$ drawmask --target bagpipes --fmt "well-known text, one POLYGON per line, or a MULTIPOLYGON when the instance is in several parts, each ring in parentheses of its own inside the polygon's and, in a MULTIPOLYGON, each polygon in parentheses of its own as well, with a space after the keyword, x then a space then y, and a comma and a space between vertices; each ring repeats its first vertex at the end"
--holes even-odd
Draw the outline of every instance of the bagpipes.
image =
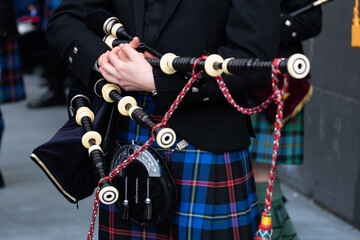
MULTIPOLYGON (((147 51, 159 58, 147 58, 146 60, 154 67, 159 67, 165 74, 172 74, 178 71, 188 72, 193 70, 194 64, 197 70, 204 70, 209 76, 214 77, 220 76, 222 73, 229 74, 235 74, 242 73, 245 71, 263 71, 270 70, 272 66, 272 62, 268 61, 261 61, 257 59, 239 59, 229 58, 224 60, 221 56, 214 54, 207 57, 206 60, 202 60, 195 62, 197 58, 195 57, 179 57, 174 54, 170 53, 162 55, 144 43, 140 43, 138 51, 147 51)), ((104 9, 98 9, 89 13, 87 19, 88 26, 100 35, 101 34, 105 35, 103 40, 111 49, 122 43, 127 43, 134 38, 128 34, 123 26, 118 19, 104 9)), ((304 55, 298 54, 294 54, 293 56, 280 62, 279 69, 281 72, 290 74, 294 78, 299 79, 305 77, 308 73, 310 69, 310 64, 308 60, 304 55)))
MULTIPOLYGON (((256 239, 271 239, 271 215, 270 215, 272 191, 277 151, 279 144, 282 116, 283 101, 288 87, 289 75, 295 79, 301 79, 308 75, 310 68, 310 64, 308 60, 304 55, 296 54, 287 59, 276 59, 272 62, 265 61, 261 61, 257 59, 240 59, 230 58, 225 60, 220 56, 215 54, 198 58, 194 57, 179 57, 172 53, 168 53, 163 55, 157 54, 158 58, 154 58, 146 59, 152 67, 160 68, 165 74, 172 74, 178 71, 187 73, 191 70, 192 76, 164 117, 162 123, 165 124, 185 95, 200 72, 204 71, 210 76, 216 78, 220 89, 230 104, 234 106, 239 111, 245 114, 252 114, 264 110, 273 99, 278 105, 276 120, 275 124, 273 158, 269 181, 268 192, 262 219, 256 239), (273 81, 272 86, 274 94, 269 97, 263 104, 253 109, 245 109, 236 104, 221 77, 221 74, 236 74, 248 71, 266 71, 272 69, 273 81), (279 84, 278 75, 284 75, 282 89, 278 88, 279 84)), ((112 49, 125 41, 131 41, 132 37, 127 34, 125 28, 118 20, 105 10, 99 9, 92 12, 88 15, 88 23, 95 31, 99 31, 106 35, 103 39, 106 44, 112 49)), ((149 51, 150 53, 155 51, 142 43, 140 43, 142 50, 149 51)), ((90 228, 90 233, 89 238, 92 238, 93 228, 90 228)), ((96 217, 96 201, 95 199, 94 214, 96 217)), ((94 220, 91 226, 93 227, 94 220)))
MULTIPOLYGON (((173 204, 176 200, 176 190, 171 176, 161 158, 151 147, 152 143, 156 140, 160 146, 167 148, 173 145, 176 138, 174 131, 165 127, 168 121, 186 94, 201 72, 205 72, 216 79, 220 89, 229 103, 239 111, 245 114, 252 114, 262 111, 274 100, 278 105, 277 120, 275 126, 275 141, 272 167, 269 180, 268 194, 262 221, 257 236, 270 236, 271 222, 270 212, 271 206, 271 196, 278 143, 280 136, 282 113, 282 100, 287 91, 289 74, 295 79, 302 78, 308 74, 310 69, 310 64, 307 58, 300 54, 296 54, 287 59, 274 59, 274 61, 261 61, 257 59, 237 59, 233 58, 225 59, 218 55, 203 56, 199 58, 191 57, 179 57, 170 53, 162 55, 141 42, 139 50, 147 51, 160 58, 146 59, 153 67, 157 67, 167 74, 172 74, 178 71, 187 73, 191 72, 191 77, 165 115, 160 123, 156 124, 150 118, 141 108, 137 107, 136 101, 131 96, 121 96, 120 88, 114 84, 107 83, 105 79, 101 78, 95 84, 92 92, 83 85, 72 87, 69 95, 70 105, 77 115, 69 120, 50 141, 35 149, 31 157, 44 171, 63 195, 73 202, 91 195, 92 191, 95 187, 96 177, 83 174, 77 175, 75 169, 73 174, 64 173, 62 164, 91 172, 91 166, 95 166, 97 174, 100 178, 95 195, 92 223, 89 230, 88 239, 92 239, 99 203, 108 204, 116 203, 121 210, 124 219, 128 219, 144 227, 155 225, 165 219, 173 204), (223 74, 237 74, 250 71, 267 71, 272 70, 274 93, 261 105, 253 109, 246 109, 239 106, 232 98, 221 76, 223 74), (152 135, 148 141, 143 144, 135 143, 126 143, 120 147, 112 159, 110 171, 103 160, 104 156, 108 159, 109 149, 114 148, 113 139, 110 134, 115 113, 114 108, 110 108, 112 102, 116 102, 118 111, 123 115, 129 116, 141 126, 151 130, 152 135), (165 192, 168 196, 155 196, 156 198, 169 203, 167 206, 161 205, 155 210, 151 194, 156 186, 160 187, 154 192, 165 192), (71 143, 62 148, 66 152, 58 155, 58 145, 66 138, 67 134, 71 135, 71 143), (134 201, 142 202, 140 209, 130 210, 131 204, 129 194, 131 190, 134 201), (105 140, 103 145, 107 146, 106 150, 101 150, 101 136, 96 131, 105 132, 105 140), (285 75, 281 90, 277 75, 285 75), (86 147, 92 162, 86 160, 86 147), (157 182, 153 183, 152 176, 160 177, 157 182), (81 158, 76 160, 73 155, 74 151, 81 158), (140 184, 142 185, 143 193, 139 193, 140 184), (104 124, 106 119, 110 119, 109 123, 104 124), (95 112, 95 117, 90 108, 95 112), (78 146, 82 144, 85 148, 78 146)), ((105 10, 100 9, 92 12, 88 16, 88 23, 99 32, 103 31, 106 35, 104 41, 111 47, 133 39, 118 20, 105 10)))

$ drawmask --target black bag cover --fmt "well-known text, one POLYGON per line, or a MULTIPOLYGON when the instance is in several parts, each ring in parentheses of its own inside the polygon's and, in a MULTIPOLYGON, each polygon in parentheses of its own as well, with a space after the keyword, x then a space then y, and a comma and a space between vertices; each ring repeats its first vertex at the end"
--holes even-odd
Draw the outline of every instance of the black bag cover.
MULTIPOLYGON (((47 142, 34 149, 30 157, 45 173, 55 186, 65 198, 74 203, 91 195, 96 187, 99 180, 92 162, 85 147, 81 144, 81 139, 85 132, 82 127, 77 124, 74 117, 70 117, 63 127, 47 142)), ((117 113, 114 109, 111 104, 106 103, 103 99, 94 94, 79 81, 76 80, 70 88, 68 98, 70 101, 74 95, 81 94, 87 97, 91 102, 90 108, 93 112, 95 116, 93 124, 93 129, 101 134, 102 138, 102 142, 101 146, 104 153, 104 159, 109 159, 110 162, 115 146, 116 128, 113 127, 116 119, 117 113)))

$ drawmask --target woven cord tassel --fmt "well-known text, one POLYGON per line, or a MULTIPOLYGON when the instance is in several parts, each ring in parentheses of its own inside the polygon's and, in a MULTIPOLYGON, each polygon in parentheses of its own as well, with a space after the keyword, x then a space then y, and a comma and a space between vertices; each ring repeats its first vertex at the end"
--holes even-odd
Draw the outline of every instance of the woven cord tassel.
POLYGON ((152 206, 151 199, 149 197, 149 192, 150 188, 149 183, 150 179, 148 177, 147 180, 147 196, 145 200, 145 209, 144 213, 143 218, 147 220, 151 220, 152 216, 152 206))
POLYGON ((259 229, 254 239, 255 240, 271 240, 272 231, 271 220, 271 213, 267 214, 264 212, 262 216, 261 222, 259 226, 259 229))
POLYGON ((271 210, 272 204, 271 204, 273 192, 274 178, 276 162, 280 139, 283 115, 283 98, 286 94, 288 88, 289 80, 289 75, 284 76, 284 80, 283 85, 281 90, 278 88, 279 84, 278 76, 280 75, 279 67, 282 59, 276 59, 273 61, 272 72, 272 82, 273 94, 275 97, 275 103, 278 105, 277 108, 276 118, 274 132, 273 152, 270 173, 266 195, 264 210, 262 214, 262 218, 261 223, 257 232, 253 240, 271 240, 272 231, 271 220, 271 210))
POLYGON ((351 46, 354 48, 360 48, 360 27, 359 10, 358 12, 359 5, 359 1, 357 0, 355 1, 355 5, 353 11, 352 31, 352 33, 351 46))

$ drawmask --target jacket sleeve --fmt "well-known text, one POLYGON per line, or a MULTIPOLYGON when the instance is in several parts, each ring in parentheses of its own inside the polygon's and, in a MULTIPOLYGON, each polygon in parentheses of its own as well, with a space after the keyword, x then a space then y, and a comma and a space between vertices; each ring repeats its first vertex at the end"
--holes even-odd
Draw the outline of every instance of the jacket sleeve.
POLYGON ((309 38, 317 36, 321 32, 322 20, 322 11, 320 6, 314 7, 298 15, 294 16, 290 16, 290 13, 295 11, 313 2, 308 0, 288 0, 286 1, 282 1, 281 8, 283 12, 281 16, 280 24, 281 30, 280 28, 281 33, 280 38, 281 44, 288 43, 300 42, 309 38))
POLYGON ((87 0, 81 1, 63 0, 60 6, 54 12, 49 21, 47 29, 47 35, 50 48, 57 52, 67 63, 77 77, 86 85, 88 85, 93 71, 93 67, 98 57, 110 48, 102 41, 101 37, 97 36, 86 24, 86 19, 87 13, 97 8, 106 8, 110 9, 110 2, 99 0, 87 0))

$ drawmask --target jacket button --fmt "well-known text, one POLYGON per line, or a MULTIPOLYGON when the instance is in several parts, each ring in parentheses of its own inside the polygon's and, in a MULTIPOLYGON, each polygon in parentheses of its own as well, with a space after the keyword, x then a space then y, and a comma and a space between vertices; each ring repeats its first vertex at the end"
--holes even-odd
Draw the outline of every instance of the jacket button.
POLYGON ((192 93, 198 93, 199 91, 200 90, 196 87, 192 87, 191 90, 192 88, 192 93))
POLYGON ((286 26, 290 27, 292 24, 290 20, 286 20, 285 23, 286 26))
POLYGON ((68 58, 69 62, 69 63, 73 63, 73 61, 72 57, 70 57, 68 58))
POLYGON ((77 54, 78 50, 75 46, 73 49, 74 54, 77 54))
POLYGON ((296 32, 292 32, 292 36, 294 39, 297 35, 297 33, 296 32))

